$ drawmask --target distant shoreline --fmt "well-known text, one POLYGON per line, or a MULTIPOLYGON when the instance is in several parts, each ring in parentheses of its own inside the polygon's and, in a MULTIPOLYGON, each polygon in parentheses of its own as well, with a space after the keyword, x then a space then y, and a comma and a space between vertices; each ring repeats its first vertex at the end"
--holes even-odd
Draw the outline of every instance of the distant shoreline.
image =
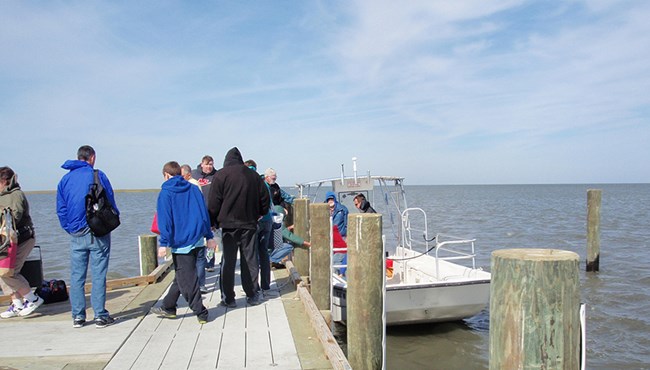
MULTIPOLYGON (((120 193, 131 193, 150 192, 156 192, 161 190, 159 189, 117 189, 113 192, 120 193)), ((37 190, 35 191, 24 191, 25 194, 55 194, 57 190, 37 190)))

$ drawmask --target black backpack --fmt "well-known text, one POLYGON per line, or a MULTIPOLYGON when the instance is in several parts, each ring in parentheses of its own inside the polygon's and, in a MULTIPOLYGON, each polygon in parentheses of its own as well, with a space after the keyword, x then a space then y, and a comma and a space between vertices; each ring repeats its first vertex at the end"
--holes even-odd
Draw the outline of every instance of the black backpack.
POLYGON ((42 298, 45 304, 67 301, 69 297, 67 289, 66 284, 63 280, 56 280, 55 279, 48 281, 43 281, 41 286, 37 288, 35 292, 38 296, 42 298))
POLYGON ((98 170, 94 170, 94 182, 90 187, 89 191, 85 198, 86 210, 86 218, 88 225, 95 236, 100 237, 106 235, 115 229, 120 225, 119 215, 113 208, 106 194, 105 190, 101 184, 98 177, 98 170))

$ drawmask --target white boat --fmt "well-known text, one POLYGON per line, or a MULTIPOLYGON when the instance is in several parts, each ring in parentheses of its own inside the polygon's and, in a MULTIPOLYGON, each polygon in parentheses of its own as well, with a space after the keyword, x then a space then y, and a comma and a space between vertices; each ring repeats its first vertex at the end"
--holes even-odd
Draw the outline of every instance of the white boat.
MULTIPOLYGON (((426 214, 421 208, 408 208, 403 183, 404 178, 392 176, 356 176, 356 158, 352 159, 354 176, 346 177, 342 168, 340 177, 297 184, 300 196, 309 198, 313 202, 322 202, 326 191, 331 190, 335 192, 339 201, 347 207, 350 212, 358 212, 353 203, 353 197, 362 192, 383 219, 384 245, 388 259, 393 260, 393 276, 386 280, 385 311, 387 325, 399 325, 434 322, 454 321, 474 316, 486 307, 489 301, 490 273, 475 266, 475 239, 462 238, 439 234, 429 234, 426 214)), ((346 293, 347 283, 344 278, 334 272, 345 265, 333 266, 332 283, 332 320, 345 323, 346 319, 346 293)))

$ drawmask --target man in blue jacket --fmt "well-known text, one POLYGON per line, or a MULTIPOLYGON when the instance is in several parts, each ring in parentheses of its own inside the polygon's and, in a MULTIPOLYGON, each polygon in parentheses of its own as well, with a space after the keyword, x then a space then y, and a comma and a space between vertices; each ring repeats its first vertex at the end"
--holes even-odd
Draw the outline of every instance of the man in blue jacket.
POLYGON ((340 233, 343 238, 345 238, 347 234, 348 211, 347 207, 337 201, 335 193, 331 191, 327 191, 325 198, 325 203, 328 203, 330 212, 330 216, 332 217, 332 224, 337 226, 340 233))
MULTIPOLYGON (((60 181, 57 188, 57 214, 62 228, 71 235, 71 273, 69 293, 74 328, 81 328, 86 323, 86 304, 84 288, 89 262, 92 276, 91 302, 94 312, 94 320, 97 328, 102 328, 112 324, 114 320, 109 314, 105 307, 106 293, 106 279, 110 254, 110 246, 111 242, 110 233, 102 237, 98 237, 92 234, 86 220, 85 198, 94 182, 94 166, 96 159, 96 154, 92 146, 84 145, 79 148, 77 154, 77 160, 67 160, 61 167, 69 171, 60 181)), ((112 187, 107 177, 102 171, 98 171, 98 177, 114 210, 119 213, 115 201, 112 187)))
POLYGON ((199 188, 186 181, 181 175, 181 167, 177 162, 172 161, 165 164, 163 168, 164 182, 157 201, 157 215, 160 234, 158 256, 165 257, 167 245, 171 248, 173 263, 176 274, 167 294, 163 299, 161 307, 153 307, 150 311, 165 318, 175 318, 178 297, 182 294, 189 306, 197 317, 200 324, 208 323, 208 310, 202 303, 196 267, 197 255, 204 247, 204 238, 207 238, 207 248, 215 249, 216 245, 210 225, 210 221, 204 199, 199 188))

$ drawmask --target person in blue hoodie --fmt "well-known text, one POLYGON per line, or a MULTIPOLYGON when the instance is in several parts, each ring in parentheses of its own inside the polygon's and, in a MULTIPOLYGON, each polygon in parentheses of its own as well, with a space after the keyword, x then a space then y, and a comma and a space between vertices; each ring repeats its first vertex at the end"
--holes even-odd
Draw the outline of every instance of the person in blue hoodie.
POLYGON ((325 203, 328 203, 333 225, 337 226, 340 233, 343 238, 346 238, 347 232, 348 211, 347 207, 337 201, 335 193, 331 191, 327 191, 325 198, 325 203))
POLYGON ((204 238, 207 239, 207 247, 215 250, 216 244, 211 227, 209 215, 201 191, 182 177, 180 165, 175 160, 165 164, 163 168, 164 182, 157 201, 157 215, 160 234, 158 255, 163 258, 166 253, 166 246, 171 248, 173 263, 176 274, 167 294, 163 299, 161 307, 152 307, 151 312, 166 318, 175 318, 178 299, 181 293, 201 324, 207 323, 208 311, 202 302, 196 267, 198 251, 204 248, 204 238))
MULTIPOLYGON (((110 254, 111 239, 110 234, 100 237, 93 235, 87 223, 86 218, 85 198, 94 182, 94 166, 96 159, 96 152, 91 146, 85 145, 79 148, 77 154, 77 160, 67 160, 61 167, 69 171, 60 181, 57 188, 57 213, 61 226, 71 237, 71 273, 69 293, 74 328, 81 328, 86 323, 86 302, 84 289, 89 262, 92 276, 91 302, 94 312, 96 327, 102 328, 115 322, 105 307, 106 293, 106 279, 110 254)), ((112 187, 105 173, 99 170, 98 177, 114 210, 119 214, 115 201, 112 187)))

